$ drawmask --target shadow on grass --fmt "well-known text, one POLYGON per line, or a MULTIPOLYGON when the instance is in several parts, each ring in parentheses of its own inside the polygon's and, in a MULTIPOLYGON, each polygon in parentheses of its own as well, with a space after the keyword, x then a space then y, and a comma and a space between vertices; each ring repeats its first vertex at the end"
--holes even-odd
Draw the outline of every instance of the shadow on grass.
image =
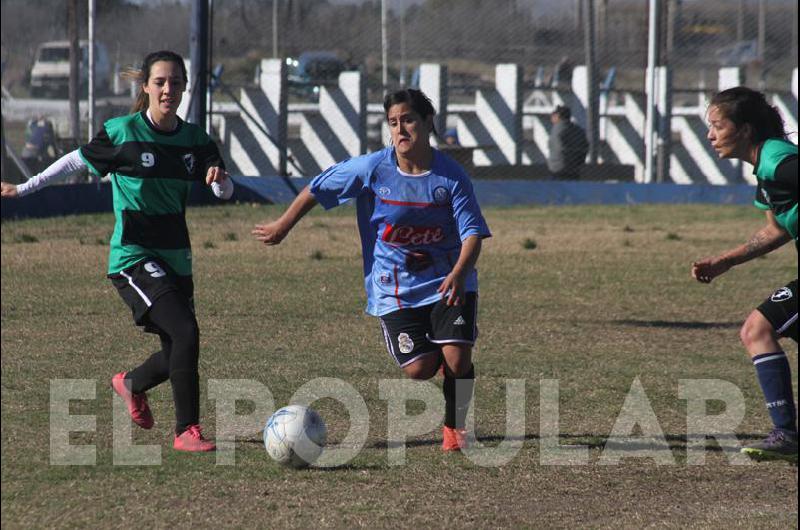
MULTIPOLYGON (((577 434, 558 434, 560 446, 565 448, 583 446, 592 449, 611 448, 615 450, 627 450, 636 451, 646 449, 656 449, 662 447, 648 437, 612 438, 608 436, 589 433, 577 434)), ((441 444, 441 439, 414 439, 403 442, 389 442, 384 440, 365 445, 368 449, 384 449, 397 447, 403 445, 407 447, 416 447, 437 445, 441 444)), ((523 436, 477 435, 477 441, 484 444, 500 443, 504 441, 515 442, 523 442, 537 441, 543 438, 538 434, 530 433, 523 436)), ((686 449, 690 437, 694 445, 694 440, 702 438, 704 434, 691 435, 677 434, 667 434, 663 436, 670 449, 686 449)), ((721 441, 731 441, 754 440, 762 438, 764 434, 744 433, 737 433, 735 439, 731 436, 718 436, 721 441)), ((714 452, 720 452, 724 451, 713 437, 705 440, 705 449, 714 452)))
POLYGON ((742 322, 707 322, 685 321, 646 320, 625 319, 611 321, 611 323, 619 325, 636 327, 651 328, 682 329, 737 329, 741 326, 742 322))
MULTIPOLYGON (((738 453, 741 442, 748 440, 756 440, 763 437, 763 433, 737 433, 733 435, 721 435, 717 438, 711 438, 704 434, 666 434, 662 437, 666 443, 666 449, 661 440, 646 436, 614 437, 589 433, 579 433, 573 434, 566 433, 558 435, 559 442, 558 449, 563 451, 587 449, 591 450, 612 451, 617 454, 629 452, 631 457, 642 456, 636 452, 646 451, 650 452, 668 449, 678 461, 682 461, 681 455, 689 452, 738 453)), ((438 437, 429 439, 415 439, 403 441, 392 441, 382 440, 363 445, 362 449, 375 450, 386 450, 401 447, 412 448, 416 447, 439 446, 442 442, 438 437)), ((541 435, 534 433, 529 433, 522 436, 479 435, 476 440, 491 449, 493 445, 503 442, 515 442, 523 444, 542 440, 541 435)), ((315 468, 315 472, 330 471, 377 469, 385 469, 389 466, 384 463, 372 463, 358 462, 323 468, 315 468)), ((238 441, 250 445, 260 445, 264 442, 260 439, 254 438, 238 441)))
MULTIPOLYGON (((654 449, 662 446, 652 441, 652 437, 641 437, 633 436, 625 438, 621 438, 589 433, 575 434, 563 433, 558 435, 560 446, 568 448, 572 446, 583 446, 592 449, 612 448, 616 450, 631 450, 654 449)), ((415 439, 393 442, 382 440, 363 445, 365 449, 383 449, 401 447, 419 447, 441 445, 441 438, 431 438, 429 439, 415 439)), ((723 452, 723 448, 719 446, 717 439, 724 441, 731 441, 758 440, 764 437, 764 433, 736 433, 735 437, 721 435, 716 438, 707 436, 704 449, 714 452, 723 452)), ((477 435, 477 441, 483 444, 493 444, 505 441, 512 442, 523 442, 538 441, 543 438, 537 433, 528 433, 523 436, 477 435)), ((707 434, 665 434, 664 437, 670 449, 685 449, 691 437, 693 445, 695 439, 702 439, 707 434)), ((263 440, 258 438, 236 440, 245 444, 263 445, 263 440)))

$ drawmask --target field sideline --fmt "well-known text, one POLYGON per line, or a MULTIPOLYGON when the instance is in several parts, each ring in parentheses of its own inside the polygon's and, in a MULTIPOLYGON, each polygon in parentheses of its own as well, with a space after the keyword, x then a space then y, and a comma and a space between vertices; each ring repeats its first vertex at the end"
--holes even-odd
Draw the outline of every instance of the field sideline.
MULTIPOLYGON (((112 374, 135 365, 157 347, 157 340, 133 327, 130 314, 104 276, 113 216, 107 214, 2 223, 2 524, 4 528, 58 527, 446 527, 797 527, 797 467, 781 463, 733 465, 714 440, 707 442, 706 465, 687 465, 687 405, 679 396, 679 379, 719 379, 740 388, 747 408, 736 434, 742 441, 760 438, 770 428, 752 365, 738 341, 738 327, 749 311, 775 289, 796 276, 797 256, 791 245, 730 272, 706 286, 689 277, 690 262, 743 241, 764 222, 764 214, 748 206, 611 206, 487 208, 484 213, 495 237, 485 242, 478 267, 481 285, 475 414, 478 438, 492 445, 505 435, 506 379, 525 380, 525 434, 522 450, 501 467, 479 467, 460 454, 441 454, 439 428, 409 441, 405 465, 391 466, 387 456, 387 402, 379 397, 379 380, 402 377, 386 352, 377 319, 364 315, 360 252, 353 208, 311 212, 280 247, 264 248, 250 238, 251 225, 278 216, 280 207, 244 205, 192 208, 187 215, 194 248, 196 299, 201 330, 202 419, 208 435, 215 436, 215 404, 206 397, 208 379, 248 379, 268 387, 280 407, 306 382, 318 377, 338 377, 354 387, 368 405, 370 423, 367 444, 350 463, 334 469, 284 470, 268 460, 258 430, 236 443, 236 466, 215 465, 215 455, 177 454, 170 448, 173 408, 169 384, 149 394, 157 424, 152 431, 133 430, 134 443, 161 445, 161 466, 112 465, 112 400, 108 382, 112 374), (630 387, 638 377, 671 450, 672 465, 656 465, 652 459, 627 458, 617 465, 600 465, 603 451, 630 387), (96 445, 98 462, 92 466, 50 465, 50 379, 95 379, 96 399, 71 402, 70 414, 96 415, 96 432, 73 432, 70 443, 96 445), (542 465, 540 430, 542 380, 558 380, 561 444, 588 446, 587 465, 542 465)), ((326 398, 314 404, 328 424, 330 442, 339 443, 348 431, 348 413, 338 402, 326 398)), ((785 341, 792 365, 797 389, 797 346, 785 341)), ((236 412, 247 415, 254 405, 240 402, 236 412)))

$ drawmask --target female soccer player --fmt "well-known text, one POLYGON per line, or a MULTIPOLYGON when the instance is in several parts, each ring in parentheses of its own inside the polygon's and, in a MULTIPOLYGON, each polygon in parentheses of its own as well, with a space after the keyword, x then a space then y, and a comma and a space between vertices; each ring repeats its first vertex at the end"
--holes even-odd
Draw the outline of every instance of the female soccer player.
POLYGON ((433 119, 435 112, 429 99, 419 90, 408 89, 392 93, 384 101, 385 115, 391 132, 392 146, 377 152, 343 161, 324 171, 306 187, 278 220, 254 227, 253 235, 268 246, 280 243, 299 220, 319 202, 327 210, 351 199, 357 200, 357 215, 362 245, 365 285, 368 301, 366 312, 380 318, 387 349, 401 369, 412 379, 430 379, 443 364, 444 378, 443 391, 446 403, 443 451, 458 451, 467 445, 465 419, 472 395, 475 374, 470 354, 477 335, 476 320, 478 282, 475 267, 481 248, 481 240, 491 235, 479 208, 470 181, 460 166, 430 145, 429 136, 434 132, 433 119))
POLYGON ((98 176, 110 173, 116 224, 111 238, 108 276, 125 302, 132 310, 135 323, 160 336, 161 348, 136 369, 116 374, 111 381, 112 389, 124 399, 134 423, 148 430, 154 425, 146 396, 146 391, 170 379, 176 411, 174 449, 193 452, 215 450, 215 444, 203 437, 199 424, 199 332, 194 312, 190 241, 185 220, 186 202, 193 182, 204 178, 219 198, 231 198, 233 187, 216 146, 200 127, 185 122, 176 115, 188 80, 182 56, 169 51, 160 51, 146 55, 141 71, 141 87, 131 114, 109 120, 90 143, 66 155, 27 182, 17 186, 2 182, 2 197, 24 196, 86 167, 98 176))
MULTIPOLYGON (((767 223, 745 243, 722 253, 693 263, 691 275, 700 282, 708 283, 734 266, 751 260, 778 248, 793 239, 798 245, 798 183, 797 146, 787 141, 782 119, 776 109, 768 104, 763 94, 744 87, 738 87, 719 92, 711 101, 708 112, 709 131, 708 138, 719 157, 745 161, 753 165, 758 184, 754 204, 766 212, 767 223)), ((767 439, 741 450, 757 459, 777 458, 796 462, 798 450, 796 416, 789 363, 778 342, 779 338, 786 336, 798 342, 797 278, 778 289, 749 315, 741 328, 740 336, 754 364, 774 427, 767 439)))

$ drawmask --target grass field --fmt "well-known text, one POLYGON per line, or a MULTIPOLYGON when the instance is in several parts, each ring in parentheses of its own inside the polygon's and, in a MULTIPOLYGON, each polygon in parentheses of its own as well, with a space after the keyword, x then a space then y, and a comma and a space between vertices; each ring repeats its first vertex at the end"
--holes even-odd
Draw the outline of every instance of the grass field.
MULTIPOLYGON (((734 384, 743 394, 747 410, 735 433, 743 441, 760 438, 770 426, 752 366, 738 341, 738 325, 753 307, 796 275, 796 252, 789 246, 703 286, 688 277, 691 261, 741 242, 764 222, 754 208, 723 206, 541 207, 485 210, 494 237, 486 242, 479 263, 481 286, 475 415, 478 440, 494 445, 505 435, 505 379, 525 379, 525 432, 522 450, 499 468, 476 465, 462 454, 442 454, 439 428, 409 441, 405 465, 390 466, 387 449, 387 401, 379 399, 379 381, 401 377, 385 349, 377 320, 362 313, 364 302, 354 211, 312 212, 280 247, 264 248, 249 238, 251 225, 278 215, 278 207, 236 206, 192 209, 188 214, 194 249, 196 296, 201 332, 202 417, 207 434, 215 435, 215 403, 205 398, 208 379, 249 379, 269 388, 280 407, 306 382, 318 377, 338 377, 355 388, 368 405, 370 423, 367 444, 349 464, 330 469, 286 470, 268 460, 257 429, 236 443, 236 465, 215 465, 214 454, 176 454, 171 448, 173 409, 169 384, 149 393, 157 425, 152 431, 133 430, 134 443, 161 445, 161 466, 113 466, 111 374, 136 365, 157 346, 155 338, 140 332, 104 275, 112 218, 106 215, 2 223, 2 522, 3 528, 58 527, 478 527, 797 527, 797 467, 781 463, 735 465, 715 441, 707 441, 704 466, 687 464, 687 403, 678 393, 681 379, 720 379, 734 384), (50 464, 50 380, 61 378, 96 380, 96 399, 71 402, 70 413, 96 415, 96 432, 72 433, 71 443, 97 446, 96 466, 59 466, 50 464), (661 465, 632 451, 617 465, 601 465, 605 446, 630 387, 639 378, 675 462, 661 465), (541 381, 558 379, 560 444, 588 446, 587 465, 543 465, 540 432, 541 381)), ((337 401, 325 398, 314 405, 327 421, 330 443, 340 443, 349 429, 349 415, 337 401)), ((785 343, 793 367, 797 367, 797 345, 785 343)), ((253 412, 254 404, 237 403, 237 414, 253 412)))

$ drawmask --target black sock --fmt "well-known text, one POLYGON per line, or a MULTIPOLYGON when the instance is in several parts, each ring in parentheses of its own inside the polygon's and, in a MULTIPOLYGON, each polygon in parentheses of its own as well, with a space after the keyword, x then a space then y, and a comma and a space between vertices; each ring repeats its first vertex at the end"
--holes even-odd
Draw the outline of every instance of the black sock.
POLYGON ((446 370, 443 386, 443 392, 445 399, 445 426, 452 428, 462 429, 465 427, 466 417, 472 398, 475 374, 474 365, 471 365, 470 369, 464 376, 457 378, 448 377, 446 370))

